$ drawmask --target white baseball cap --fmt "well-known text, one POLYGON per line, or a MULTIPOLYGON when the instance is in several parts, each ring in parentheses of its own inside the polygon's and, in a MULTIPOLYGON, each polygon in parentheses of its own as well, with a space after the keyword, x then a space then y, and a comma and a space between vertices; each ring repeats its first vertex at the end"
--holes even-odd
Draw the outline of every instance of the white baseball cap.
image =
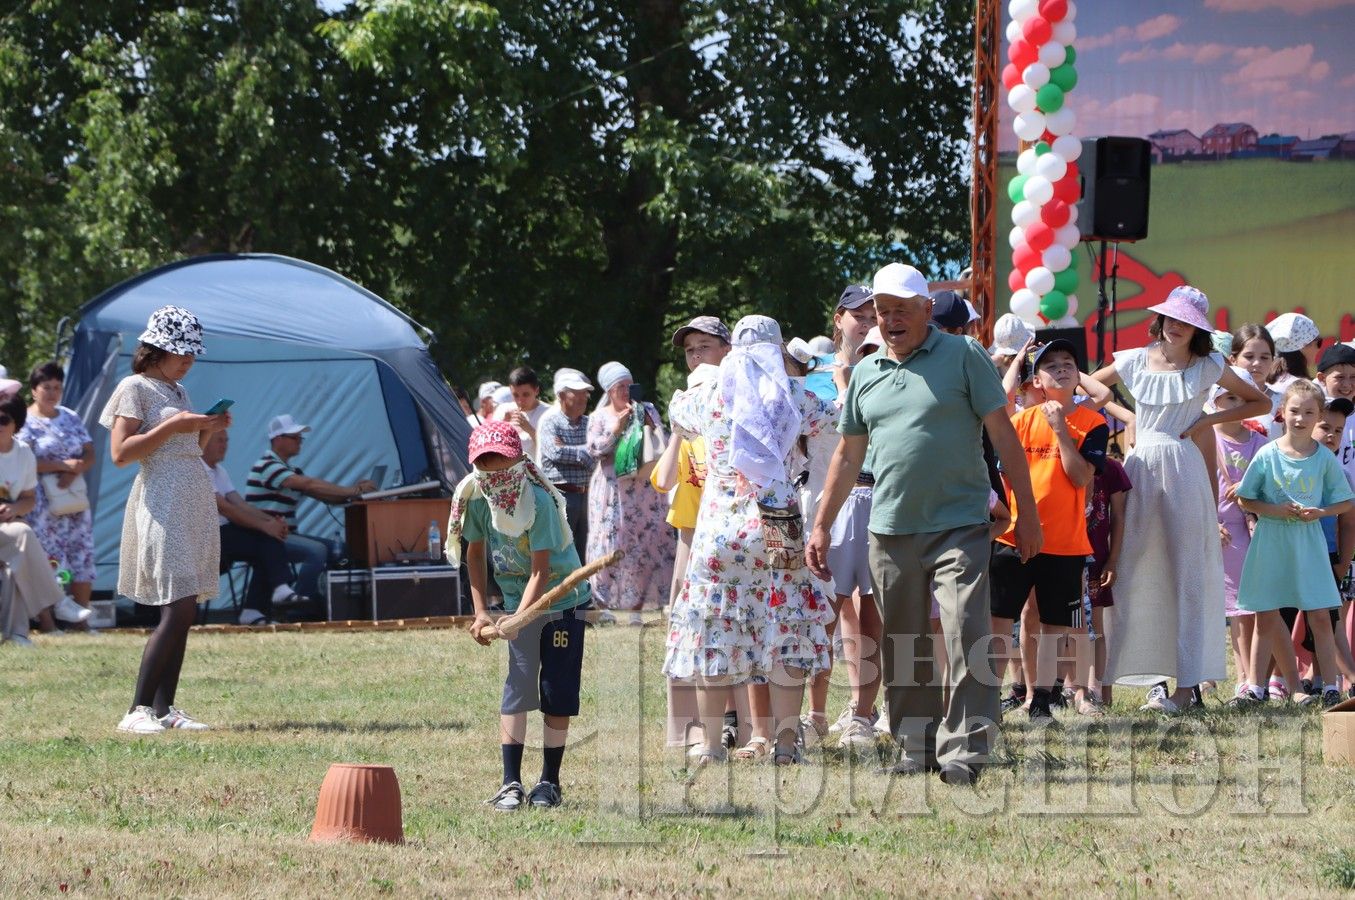
POLYGON ((290 414, 283 414, 273 418, 270 422, 267 436, 270 440, 279 436, 290 435, 297 435, 312 429, 309 425, 297 423, 290 414))
POLYGON ((498 381, 489 381, 481 384, 478 389, 477 399, 481 401, 491 398, 496 390, 503 386, 498 381))
POLYGON ((562 390, 580 390, 589 391, 593 390, 594 386, 579 369, 568 368, 560 368, 554 373, 553 390, 557 394, 562 390))
POLYGON ((502 385, 495 389, 492 395, 492 399, 496 406, 509 404, 514 402, 511 388, 502 385))
POLYGON ((914 267, 898 263, 890 263, 875 273, 872 286, 872 299, 880 295, 885 295, 904 298, 917 297, 930 297, 927 279, 914 267))

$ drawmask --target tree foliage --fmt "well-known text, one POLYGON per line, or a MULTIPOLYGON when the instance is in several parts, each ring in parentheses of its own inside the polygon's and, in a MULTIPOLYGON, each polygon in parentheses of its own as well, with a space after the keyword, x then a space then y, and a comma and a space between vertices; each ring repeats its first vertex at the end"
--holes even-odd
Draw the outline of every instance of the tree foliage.
POLYGON ((238 250, 282 252, 328 265, 394 301, 439 334, 434 353, 453 381, 473 382, 525 360, 543 370, 621 359, 646 381, 674 357, 665 336, 692 314, 764 312, 781 319, 788 335, 820 333, 841 286, 888 258, 906 257, 931 272, 963 260, 967 247, 966 127, 972 22, 970 2, 841 2, 517 0, 363 0, 329 13, 302 0, 103 0, 33 0, 0 23, 0 151, 14 176, 0 184, 1 357, 13 365, 47 352, 55 320, 121 277, 186 254, 238 250))

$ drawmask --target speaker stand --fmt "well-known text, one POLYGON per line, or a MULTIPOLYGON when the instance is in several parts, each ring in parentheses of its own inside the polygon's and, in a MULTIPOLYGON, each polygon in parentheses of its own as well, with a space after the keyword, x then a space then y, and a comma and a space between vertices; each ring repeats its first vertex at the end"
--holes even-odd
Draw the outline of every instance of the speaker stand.
POLYGON ((1107 256, 1108 242, 1102 239, 1099 243, 1098 276, 1098 311, 1096 345, 1098 365, 1105 366, 1105 341, 1106 323, 1109 318, 1111 325, 1112 353, 1118 350, 1118 306, 1117 302, 1118 284, 1118 241, 1114 243, 1114 253, 1110 268, 1110 293, 1107 295, 1107 256))

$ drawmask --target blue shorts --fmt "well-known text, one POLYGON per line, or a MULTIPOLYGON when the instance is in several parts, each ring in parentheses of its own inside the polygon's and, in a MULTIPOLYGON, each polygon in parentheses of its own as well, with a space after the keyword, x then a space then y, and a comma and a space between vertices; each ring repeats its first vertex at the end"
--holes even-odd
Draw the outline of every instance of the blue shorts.
POLYGON ((579 714, 581 676, 586 622, 581 614, 584 606, 540 616, 520 630, 509 643, 508 670, 501 699, 501 714, 508 715, 538 710, 547 715, 573 717, 579 714))

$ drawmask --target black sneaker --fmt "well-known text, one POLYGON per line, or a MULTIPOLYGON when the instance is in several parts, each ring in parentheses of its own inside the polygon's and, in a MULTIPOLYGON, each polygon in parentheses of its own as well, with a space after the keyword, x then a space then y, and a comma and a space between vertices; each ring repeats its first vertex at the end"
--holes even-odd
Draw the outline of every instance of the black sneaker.
POLYGON ((1321 705, 1325 708, 1329 708, 1341 702, 1342 698, 1339 689, 1334 687, 1323 690, 1322 694, 1321 705))
POLYGON ((1010 694, 1005 697, 1001 700, 1001 711, 1005 713, 1023 706, 1026 698, 1026 692, 1024 689, 1018 692, 1014 687, 1010 694))
POLYGON ((1048 704, 1041 704, 1037 702, 1033 702, 1028 711, 1029 721, 1030 725, 1035 728, 1042 728, 1056 725, 1057 723, 1048 704))
POLYGON ((1066 708, 1068 704, 1068 698, 1071 692, 1065 693, 1064 679, 1056 679, 1054 687, 1050 690, 1050 703, 1051 707, 1057 707, 1066 708))
POLYGON ((1313 679, 1301 679, 1301 691, 1306 694, 1315 694, 1313 679))
POLYGON ((502 785, 497 794, 485 803, 493 806, 496 811, 511 812, 518 810, 526 800, 522 784, 516 781, 502 785))
POLYGON ((551 782, 541 781, 533 789, 527 798, 529 803, 534 807, 547 808, 556 807, 562 804, 562 796, 559 786, 551 782))
POLYGON ((963 763, 956 762, 947 764, 940 769, 939 777, 942 782, 950 786, 972 786, 977 782, 979 775, 979 769, 963 763))
POLYGON ((1204 699, 1200 686, 1195 686, 1192 690, 1191 695, 1191 699, 1187 708, 1202 708, 1204 705, 1204 699))

